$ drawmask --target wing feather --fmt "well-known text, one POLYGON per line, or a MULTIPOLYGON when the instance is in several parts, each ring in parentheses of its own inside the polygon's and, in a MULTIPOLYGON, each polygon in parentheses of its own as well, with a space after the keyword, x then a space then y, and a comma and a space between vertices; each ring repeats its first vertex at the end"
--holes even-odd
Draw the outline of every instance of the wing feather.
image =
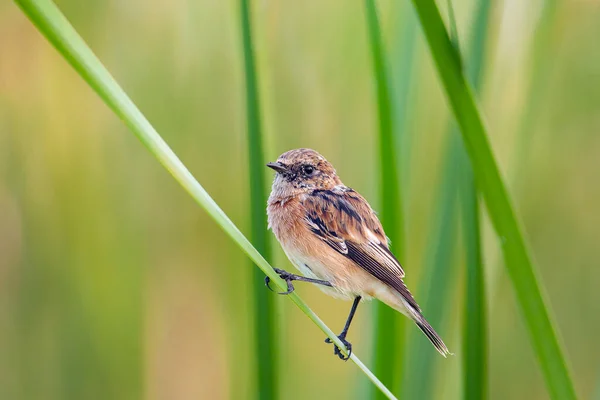
POLYGON ((337 187, 332 190, 315 190, 305 198, 303 203, 306 210, 306 223, 312 232, 336 251, 352 260, 359 266, 375 277, 398 291, 412 307, 419 311, 419 307, 402 280, 405 275, 401 265, 388 248, 388 242, 380 222, 366 200, 356 192, 346 187, 337 187))

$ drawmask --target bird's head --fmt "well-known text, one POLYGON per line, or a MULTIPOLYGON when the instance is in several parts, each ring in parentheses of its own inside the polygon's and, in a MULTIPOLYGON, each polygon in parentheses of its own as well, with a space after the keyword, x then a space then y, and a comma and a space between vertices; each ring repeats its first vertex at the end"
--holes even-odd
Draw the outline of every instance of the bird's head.
POLYGON ((273 192, 278 194, 278 197, 288 197, 311 191, 316 189, 327 190, 332 188, 341 183, 332 165, 322 155, 311 149, 301 148, 288 151, 279 156, 276 162, 271 162, 266 165, 277 172, 273 184, 273 192))

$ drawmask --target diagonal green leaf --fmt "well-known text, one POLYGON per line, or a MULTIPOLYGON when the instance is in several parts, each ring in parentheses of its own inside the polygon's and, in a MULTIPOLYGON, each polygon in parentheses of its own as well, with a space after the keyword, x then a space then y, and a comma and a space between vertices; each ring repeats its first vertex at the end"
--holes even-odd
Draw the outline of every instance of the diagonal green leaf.
MULTIPOLYGON (((391 240, 393 252, 400 258, 403 253, 402 206, 396 148, 394 138, 394 122, 392 112, 392 98, 389 74, 387 68, 376 6, 374 0, 365 0, 366 14, 370 45, 372 54, 376 91, 379 128, 379 153, 380 167, 379 181, 381 204, 380 216, 387 235, 391 240)), ((373 325, 374 371, 388 387, 397 387, 396 383, 402 375, 401 370, 402 365, 397 350, 404 336, 405 321, 401 315, 383 303, 378 302, 373 305, 375 310, 373 325)))
MULTIPOLYGON (((263 157, 263 145, 261 127, 260 106, 252 37, 250 0, 241 0, 240 4, 245 77, 246 83, 246 104, 249 163, 251 233, 252 242, 258 251, 269 261, 271 255, 270 242, 267 236, 267 225, 265 209, 266 202, 264 173, 265 169, 265 161, 263 157)), ((264 289, 264 276, 259 269, 254 268, 252 285, 254 305, 255 354, 255 364, 252 369, 257 376, 256 398, 268 400, 277 398, 278 383, 277 366, 277 346, 278 342, 275 330, 277 326, 276 313, 276 297, 264 289)))
POLYGON ((498 235, 501 238, 505 264, 517 296, 518 304, 524 317, 529 334, 551 396, 556 399, 576 399, 575 390, 550 315, 549 307, 543 297, 541 288, 510 200, 491 150, 484 125, 470 88, 461 68, 460 56, 451 42, 434 0, 412 0, 416 9, 430 49, 454 114, 459 125, 474 172, 476 182, 483 195, 491 220, 498 235))
MULTIPOLYGON (((48 0, 14 0, 38 29, 100 97, 115 114, 119 116, 144 145, 171 174, 190 195, 267 276, 271 278, 275 286, 281 290, 285 290, 285 285, 269 264, 209 195, 179 159, 118 84, 52 1, 48 0)), ((320 329, 339 347, 347 354, 345 347, 337 337, 295 292, 287 297, 320 329)), ((350 358, 371 381, 390 399, 396 399, 389 390, 362 362, 353 352, 350 358)))

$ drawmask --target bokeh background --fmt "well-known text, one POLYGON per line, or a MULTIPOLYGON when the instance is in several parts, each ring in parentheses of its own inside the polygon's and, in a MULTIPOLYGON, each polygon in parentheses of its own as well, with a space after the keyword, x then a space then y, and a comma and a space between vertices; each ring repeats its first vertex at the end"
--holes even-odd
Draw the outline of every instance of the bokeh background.
MULTIPOLYGON (((0 399, 200 399, 252 398, 254 383, 251 263, 173 180, 11 2, 0 3, 0 399)), ((591 0, 521 2, 493 0, 480 101, 495 153, 514 200, 558 326, 580 397, 600 399, 600 267, 600 46, 600 2, 591 0)), ((241 41, 238 2, 209 0, 92 1, 60 0, 58 5, 123 87, 231 219, 247 233, 249 191, 241 41)), ((377 117, 373 77, 363 1, 255 1, 252 8, 267 159, 293 147, 316 148, 335 164, 343 180, 377 206, 377 117)), ((419 278, 431 244, 450 115, 443 92, 409 2, 378 1, 389 65, 399 103, 395 112, 404 114, 400 150, 403 158, 407 245, 400 257, 417 300, 426 294, 419 291, 419 278), (404 86, 400 74, 410 74, 404 86)), ((498 251, 498 241, 484 218, 484 240, 490 332, 489 388, 492 399, 544 399, 548 396, 498 251)), ((321 332, 284 298, 278 299, 281 398, 360 398, 367 384, 353 365, 335 359, 321 332)), ((453 257, 447 264, 456 271, 443 325, 437 328, 457 356, 436 363, 435 398, 451 399, 460 397, 461 257, 453 257)), ((335 332, 342 327, 350 304, 329 298, 313 287, 298 285, 298 291, 335 332)), ((356 352, 369 363, 371 308, 363 306, 349 335, 356 352)), ((454 1, 461 41, 468 42, 474 2, 454 1)), ((275 265, 292 268, 275 243, 275 265)))

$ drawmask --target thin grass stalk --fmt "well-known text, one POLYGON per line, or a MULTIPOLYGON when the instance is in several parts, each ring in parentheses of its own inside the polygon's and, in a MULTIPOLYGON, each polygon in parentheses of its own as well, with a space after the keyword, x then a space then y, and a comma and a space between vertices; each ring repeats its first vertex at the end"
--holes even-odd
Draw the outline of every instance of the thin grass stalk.
POLYGON ((400 189, 401 195, 410 185, 410 175, 406 166, 410 165, 411 160, 412 137, 410 129, 415 107, 411 97, 412 89, 415 85, 415 70, 417 61, 416 52, 416 43, 418 22, 414 11, 409 3, 402 2, 398 4, 400 17, 399 30, 393 34, 398 39, 393 42, 397 44, 398 55, 395 56, 398 61, 398 67, 394 69, 394 90, 393 94, 394 106, 394 120, 396 153, 399 159, 399 171, 400 189))
MULTIPOLYGON (((482 261, 481 236, 479 218, 479 207, 473 171, 467 153, 461 142, 459 159, 460 181, 458 186, 461 209, 461 223, 466 267, 462 338, 463 397, 467 400, 485 400, 488 396, 488 382, 487 367, 488 361, 486 295, 483 265, 482 261)), ((490 18, 491 0, 480 0, 477 8, 468 52, 467 75, 476 93, 481 91, 485 50, 485 43, 489 33, 488 25, 490 18)), ((461 133, 457 131, 453 133, 458 137, 461 133)))
POLYGON ((469 400, 485 400, 488 396, 487 389, 488 385, 487 364, 488 358, 486 304, 486 296, 483 265, 482 265, 479 217, 479 208, 473 172, 464 147, 461 142, 459 165, 461 178, 459 184, 461 211, 461 223, 465 256, 466 273, 465 278, 465 293, 463 311, 462 344, 463 398, 469 400))
MULTIPOLYGON (((410 175, 406 166, 410 165, 410 156, 411 140, 410 129, 414 106, 411 100, 412 88, 414 84, 413 79, 416 60, 415 53, 418 22, 415 13, 410 4, 401 2, 397 6, 398 21, 397 28, 394 32, 394 37, 399 39, 394 41, 395 45, 394 57, 398 60, 398 66, 393 69, 393 91, 392 98, 393 102, 394 140, 395 152, 399 160, 397 166, 399 177, 400 194, 404 193, 405 188, 409 187, 409 181, 410 175)), ((389 388, 396 393, 400 392, 404 369, 398 372, 398 379, 393 379, 393 385, 389 388)), ((371 398, 376 396, 376 391, 371 390, 371 386, 365 386, 368 390, 360 391, 371 398)), ((396 347, 396 357, 403 358, 405 353, 400 345, 396 347)), ((404 320, 400 318, 401 330, 397 333, 404 338, 403 328, 404 320)), ((375 354, 375 342, 372 347, 375 354)), ((407 257, 406 252, 402 256, 407 257)))
MULTIPOLYGON (((258 84, 253 45, 251 11, 250 0, 241 0, 240 4, 244 69, 246 88, 246 108, 250 190, 251 240, 256 249, 264 256, 267 261, 271 260, 271 252, 270 243, 267 233, 267 225, 265 209, 266 200, 263 149, 259 95, 258 84)), ((251 369, 255 375, 256 381, 256 398, 268 400, 277 398, 278 391, 277 352, 278 339, 276 333, 277 322, 276 313, 276 297, 264 288, 264 275, 258 268, 253 268, 252 291, 254 306, 255 357, 253 359, 255 364, 251 369)))
MULTIPOLYGON (((448 308, 449 299, 456 281, 457 268, 453 267, 456 240, 457 224, 456 208, 457 204, 456 187, 458 179, 458 172, 457 163, 459 158, 460 138, 456 135, 448 135, 449 142, 443 164, 440 190, 434 215, 431 239, 421 278, 419 282, 418 300, 429 323, 444 337, 444 332, 442 328, 448 308)), ((442 359, 427 339, 419 330, 410 331, 405 360, 406 375, 403 384, 402 399, 426 399, 433 398, 432 394, 435 387, 434 364, 442 359)))
MULTIPOLYGON (((514 156, 508 168, 507 178, 515 198, 522 194, 525 183, 524 178, 528 175, 519 172, 527 169, 527 164, 536 132, 536 123, 539 119, 544 96, 547 91, 549 77, 553 64, 548 61, 548 56, 551 52, 550 48, 552 35, 552 28, 556 20, 558 4, 557 0, 545 0, 543 5, 542 12, 534 31, 532 50, 530 54, 531 64, 527 86, 525 103, 520 116, 519 124, 517 128, 514 156)), ((492 274, 490 278, 491 287, 493 292, 499 289, 497 283, 502 260, 496 255, 497 260, 492 263, 492 274)))
MULTIPOLYGON (((418 23, 415 13, 410 4, 402 2, 400 11, 402 18, 401 23, 402 31, 396 33, 399 50, 398 58, 399 62, 394 74, 395 89, 394 94, 394 112, 396 148, 396 153, 399 157, 400 190, 402 194, 410 186, 410 176, 408 167, 411 163, 411 152, 413 136, 411 130, 415 106, 411 98, 411 88, 415 83, 415 71, 417 61, 416 52, 416 43, 418 23)), ((407 338, 407 322, 403 319, 403 328, 401 342, 404 346, 396 356, 401 367, 391 389, 396 393, 401 393, 409 370, 406 361, 408 353, 407 338)), ((403 224, 407 224, 408 216, 402 219, 403 224)), ((408 256, 405 252, 404 257, 408 256)))
POLYGON ((536 121, 538 121, 544 97, 547 91, 549 76, 552 66, 545 55, 549 54, 552 35, 552 28, 556 20, 558 5, 558 0, 545 0, 533 40, 533 47, 531 57, 532 62, 526 93, 528 97, 520 119, 517 135, 517 140, 515 161, 510 169, 510 179, 514 180, 514 185, 517 190, 521 189, 522 181, 516 181, 519 177, 516 171, 521 171, 525 163, 529 159, 528 155, 530 150, 536 121))
MULTIPOLYGON (((441 181, 442 189, 438 197, 437 210, 430 242, 434 247, 431 257, 426 260, 419 292, 424 294, 419 297, 429 321, 442 332, 443 317, 450 300, 450 287, 454 286, 459 271, 452 268, 452 264, 455 242, 454 238, 457 228, 456 210, 457 200, 457 188, 461 188, 462 203, 464 216, 461 224, 466 235, 465 249, 467 261, 470 268, 480 268, 479 255, 479 237, 477 199, 473 188, 469 185, 471 173, 469 162, 462 145, 456 123, 452 119, 448 128, 450 144, 447 146, 441 181)), ((426 383, 434 381, 435 364, 440 359, 434 354, 430 354, 427 348, 428 344, 418 335, 410 335, 405 370, 410 364, 410 372, 406 378, 406 390, 405 394, 407 398, 432 398, 432 387, 426 383)), ((473 66, 472 71, 480 72, 481 68, 487 14, 478 13, 474 24, 477 40, 472 42, 473 66)), ((454 46, 459 49, 458 31, 452 5, 448 0, 449 24, 454 46)), ((475 355, 478 367, 485 359, 485 354, 472 353, 483 346, 482 338, 478 336, 473 346, 468 348, 469 355, 475 355)), ((485 323, 476 315, 470 322, 469 328, 480 328, 479 323, 485 323)), ((479 379, 484 377, 484 368, 471 373, 479 379)))
POLYGON ((524 317, 534 350, 537 357, 551 397, 555 399, 576 399, 575 391, 563 352, 559 343, 554 325, 531 259, 520 226, 487 139, 487 133, 470 87, 462 70, 460 56, 451 42, 434 0, 413 0, 432 55, 452 109, 459 125, 474 172, 477 186, 482 192, 493 225, 502 244, 506 267, 516 293, 518 305, 524 317))
MULTIPOLYGON (((392 249, 400 259, 403 253, 402 210, 398 166, 394 136, 394 124, 392 112, 392 98, 389 74, 387 68, 376 6, 374 0, 365 0, 366 16, 375 77, 379 131, 379 177, 381 212, 381 221, 392 244, 392 249)), ((395 383, 401 375, 401 364, 397 355, 398 346, 404 337, 404 322, 401 315, 383 303, 378 302, 374 305, 375 309, 373 327, 374 371, 388 387, 396 387, 395 383)), ((377 392, 374 396, 378 398, 382 395, 377 392)))
MULTIPOLYGON (((286 284, 275 272, 271 266, 210 196, 170 148, 137 107, 126 94, 52 1, 48 0, 15 0, 15 2, 36 27, 116 115, 123 121, 150 152, 188 193, 265 274, 270 277, 274 286, 282 291, 286 289, 286 284)), ((346 354, 347 350, 336 335, 307 305, 298 294, 293 293, 287 296, 310 320, 346 354)), ((389 389, 371 372, 353 352, 350 358, 369 379, 390 399, 396 399, 389 389)))

